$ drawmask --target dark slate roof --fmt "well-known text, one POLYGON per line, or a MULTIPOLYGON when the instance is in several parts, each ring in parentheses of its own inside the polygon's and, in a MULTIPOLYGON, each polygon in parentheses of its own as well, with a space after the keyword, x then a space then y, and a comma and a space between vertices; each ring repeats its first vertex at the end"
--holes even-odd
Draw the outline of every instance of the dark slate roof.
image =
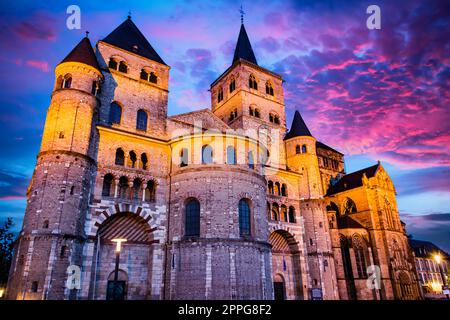
POLYGON ((336 218, 338 219, 337 220, 337 225, 339 229, 358 228, 365 228, 361 224, 349 216, 347 215, 336 218))
POLYGON ((292 123, 290 130, 286 135, 284 138, 284 140, 300 136, 313 136, 310 132, 303 119, 298 111, 295 111, 294 117, 292 123))
POLYGON ((241 26, 238 39, 234 53, 233 62, 234 64, 237 60, 241 59, 245 60, 254 64, 258 66, 257 61, 255 56, 250 42, 247 33, 245 29, 244 24, 241 24, 241 26))
POLYGON ((414 251, 416 257, 428 258, 432 258, 433 254, 439 253, 447 259, 450 259, 450 255, 446 252, 444 251, 434 244, 428 241, 409 239, 409 243, 411 247, 414 251))
POLYGON ((373 177, 377 171, 381 163, 377 163, 376 165, 345 175, 335 184, 331 186, 328 192, 328 195, 335 194, 347 190, 353 189, 362 186, 362 180, 364 173, 368 179, 369 178, 373 177))
POLYGON ((91 45, 90 40, 85 36, 60 63, 69 62, 76 62, 83 63, 87 65, 91 66, 99 70, 100 68, 97 61, 94 51, 91 45))
POLYGON ((120 48, 165 65, 165 63, 150 44, 148 41, 137 27, 130 18, 128 18, 106 37, 102 41, 110 44, 120 48), (137 46, 137 51, 133 46, 137 46))
POLYGON ((343 155, 344 154, 340 152, 335 149, 334 149, 331 147, 319 141, 316 141, 316 148, 320 148, 332 151, 341 154, 339 155, 343 155))

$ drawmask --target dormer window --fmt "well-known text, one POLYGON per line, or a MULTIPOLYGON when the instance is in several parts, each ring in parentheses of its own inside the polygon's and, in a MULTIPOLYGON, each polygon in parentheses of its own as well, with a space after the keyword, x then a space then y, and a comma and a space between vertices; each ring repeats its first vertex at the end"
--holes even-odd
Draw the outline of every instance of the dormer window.
POLYGON ((217 100, 218 98, 218 103, 220 103, 223 99, 223 89, 221 88, 219 88, 218 92, 218 96, 217 100))
POLYGON ((258 89, 257 84, 256 77, 255 79, 254 75, 250 75, 249 80, 249 88, 252 89, 256 90, 258 89))
POLYGON ((235 80, 236 79, 232 78, 231 77, 229 87, 229 91, 230 93, 234 91, 236 86, 235 81, 235 80))
POLYGON ((230 114, 229 122, 230 121, 232 121, 237 118, 238 114, 237 112, 237 108, 235 108, 230 114))
POLYGON ((274 90, 272 85, 271 82, 267 81, 266 84, 266 94, 273 96, 274 96, 274 90))

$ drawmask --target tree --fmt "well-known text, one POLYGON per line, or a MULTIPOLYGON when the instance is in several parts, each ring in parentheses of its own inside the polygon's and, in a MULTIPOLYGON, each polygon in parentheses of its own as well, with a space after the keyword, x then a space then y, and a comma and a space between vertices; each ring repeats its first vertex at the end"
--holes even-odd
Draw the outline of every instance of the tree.
POLYGON ((11 265, 13 253, 14 235, 11 231, 11 227, 13 226, 13 222, 12 218, 8 217, 4 223, 4 227, 0 227, 0 284, 6 284, 8 278, 9 270, 11 265))

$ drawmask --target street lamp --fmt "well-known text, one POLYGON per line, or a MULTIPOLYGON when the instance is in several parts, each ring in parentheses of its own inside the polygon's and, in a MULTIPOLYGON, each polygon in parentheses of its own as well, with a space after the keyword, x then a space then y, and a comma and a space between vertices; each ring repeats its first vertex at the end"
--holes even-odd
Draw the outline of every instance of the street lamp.
MULTIPOLYGON (((443 269, 441 265, 442 259, 440 254, 439 253, 434 255, 434 259, 438 265, 438 266, 442 280, 442 291, 444 294, 444 290, 448 290, 448 289, 445 276, 444 277, 443 269)), ((450 295, 448 294, 446 294, 447 299, 450 299, 450 295)))
POLYGON ((117 294, 118 280, 118 276, 120 259, 121 245, 122 243, 127 241, 127 239, 121 238, 117 238, 110 240, 115 243, 116 243, 116 248, 115 252, 116 252, 115 272, 114 277, 113 296, 113 300, 117 300, 117 294))

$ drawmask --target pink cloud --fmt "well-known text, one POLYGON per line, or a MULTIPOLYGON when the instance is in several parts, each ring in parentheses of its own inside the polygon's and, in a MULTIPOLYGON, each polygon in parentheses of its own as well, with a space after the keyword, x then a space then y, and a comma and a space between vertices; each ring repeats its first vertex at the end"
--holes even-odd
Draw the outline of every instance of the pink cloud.
POLYGON ((27 60, 26 63, 27 65, 40 70, 43 72, 49 72, 50 70, 50 68, 48 62, 44 61, 31 60, 27 60))

